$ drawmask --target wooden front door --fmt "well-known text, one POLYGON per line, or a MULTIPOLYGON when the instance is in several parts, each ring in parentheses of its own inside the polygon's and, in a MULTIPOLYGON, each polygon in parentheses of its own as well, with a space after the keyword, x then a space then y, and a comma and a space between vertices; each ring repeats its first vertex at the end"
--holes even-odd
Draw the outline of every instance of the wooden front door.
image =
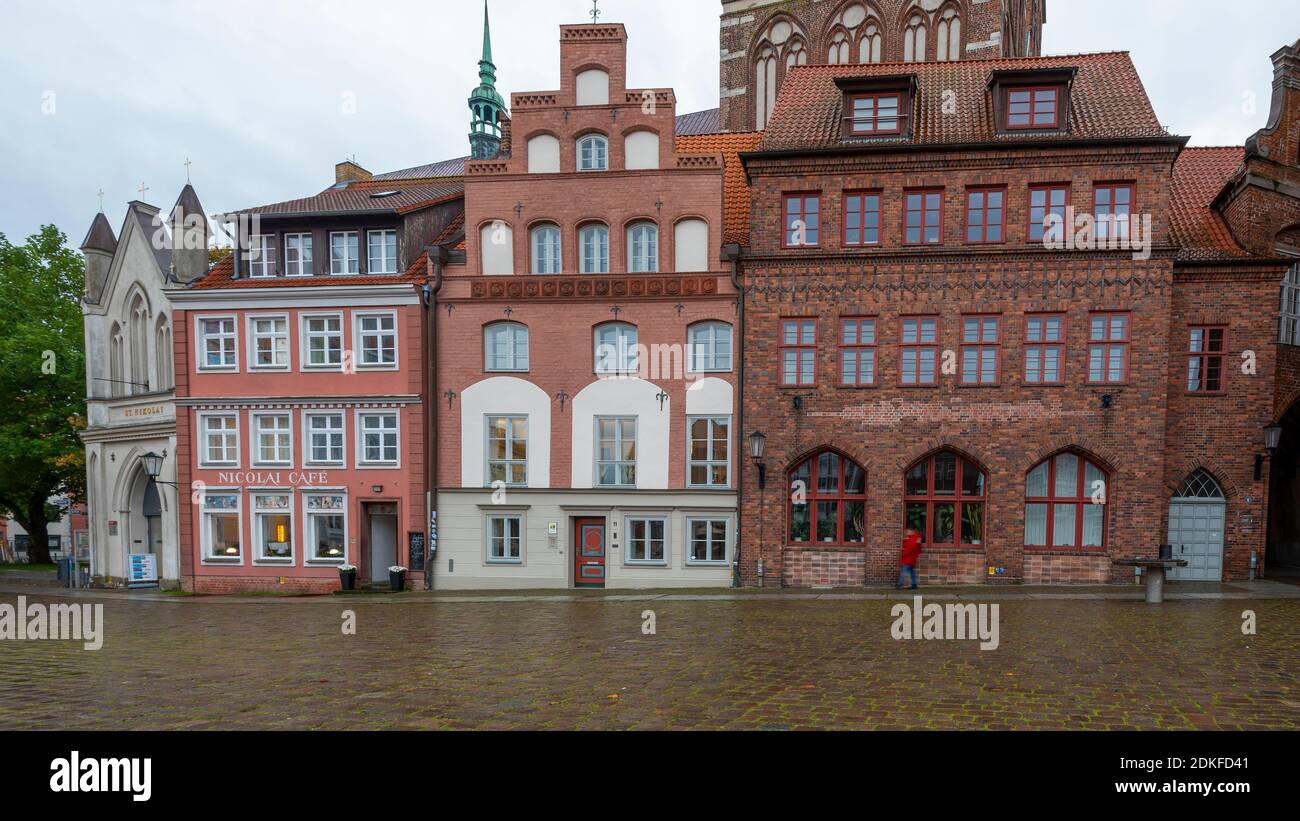
POLYGON ((575 534, 574 543, 574 587, 602 588, 605 586, 606 568, 606 524, 604 519, 576 519, 574 525, 575 534))

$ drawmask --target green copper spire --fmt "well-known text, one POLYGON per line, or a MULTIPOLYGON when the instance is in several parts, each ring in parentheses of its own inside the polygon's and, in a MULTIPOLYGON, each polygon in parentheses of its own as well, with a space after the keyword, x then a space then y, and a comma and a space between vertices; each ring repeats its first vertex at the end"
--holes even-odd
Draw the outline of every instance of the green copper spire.
POLYGON ((501 142, 500 115, 506 110, 505 101, 495 87, 496 69, 492 57, 490 29, 487 0, 484 2, 484 24, 482 57, 479 63, 480 84, 470 95, 469 104, 472 114, 470 139, 472 159, 491 159, 499 153, 501 142))

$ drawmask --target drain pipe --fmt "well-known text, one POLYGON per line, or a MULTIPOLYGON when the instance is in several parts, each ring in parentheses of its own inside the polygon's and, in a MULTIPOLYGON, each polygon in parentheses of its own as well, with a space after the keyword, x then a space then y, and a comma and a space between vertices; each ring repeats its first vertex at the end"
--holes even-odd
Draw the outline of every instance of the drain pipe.
POLYGON ((742 499, 744 479, 743 470, 745 462, 740 450, 744 445, 744 407, 745 319, 744 287, 740 274, 741 246, 737 243, 726 243, 722 249, 722 260, 731 266, 731 281, 737 293, 737 342, 731 347, 737 354, 735 405, 735 422, 733 440, 733 449, 737 472, 737 484, 736 534, 733 561, 733 573, 732 588, 742 587, 740 558, 742 525, 744 518, 742 499))
POLYGON ((437 367, 437 296, 443 284, 443 272, 449 253, 444 246, 427 246, 426 251, 433 275, 432 287, 427 281, 422 288, 425 309, 426 343, 426 368, 423 381, 428 389, 425 393, 426 444, 425 449, 425 485, 426 507, 424 529, 426 534, 425 549, 425 591, 432 591, 436 556, 436 546, 433 541, 433 514, 436 508, 438 396, 437 367))

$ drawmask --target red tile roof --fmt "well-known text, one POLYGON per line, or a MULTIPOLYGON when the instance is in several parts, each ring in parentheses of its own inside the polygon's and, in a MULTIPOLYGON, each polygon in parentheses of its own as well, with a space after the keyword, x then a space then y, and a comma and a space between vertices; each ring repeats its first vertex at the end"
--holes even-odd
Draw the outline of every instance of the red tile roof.
POLYGON ((408 284, 424 284, 427 272, 427 254, 422 253, 403 274, 393 275, 330 276, 290 277, 283 276, 251 278, 246 277, 237 279, 233 277, 233 256, 227 255, 211 268, 205 276, 191 284, 191 289, 230 289, 341 286, 408 284))
POLYGON ((1179 259, 1192 260, 1207 260, 1244 257, 1250 255, 1236 243, 1220 215, 1210 206, 1229 178, 1240 166, 1244 157, 1244 149, 1239 147, 1186 148, 1179 156, 1174 166, 1171 197, 1171 230, 1175 243, 1180 246, 1179 259))
POLYGON ((436 183, 405 183, 397 181, 378 181, 356 182, 343 186, 333 186, 314 196, 242 210, 236 213, 271 215, 304 215, 326 213, 357 214, 406 214, 463 196, 463 183, 456 178, 436 183), (387 196, 374 196, 394 192, 387 196))
POLYGON ((758 147, 763 135, 757 132, 738 132, 734 133, 719 133, 678 136, 675 142, 676 150, 681 153, 695 153, 699 154, 716 153, 724 155, 723 217, 724 221, 723 240, 727 243, 735 242, 746 246, 749 236, 750 204, 750 192, 743 164, 739 156, 740 152, 751 151, 758 147))
POLYGON ((1160 125, 1128 52, 947 62, 801 66, 789 71, 761 145, 763 152, 843 146, 841 135, 844 96, 835 81, 840 78, 916 75, 917 88, 914 127, 909 142, 936 145, 981 142, 1012 142, 1029 139, 1090 140, 1170 136, 1160 125), (1041 133, 1003 134, 996 128, 989 83, 994 72, 1047 70, 1076 69, 1070 103, 1070 132, 1047 135, 1041 133), (956 104, 953 113, 943 112, 948 99, 956 104))

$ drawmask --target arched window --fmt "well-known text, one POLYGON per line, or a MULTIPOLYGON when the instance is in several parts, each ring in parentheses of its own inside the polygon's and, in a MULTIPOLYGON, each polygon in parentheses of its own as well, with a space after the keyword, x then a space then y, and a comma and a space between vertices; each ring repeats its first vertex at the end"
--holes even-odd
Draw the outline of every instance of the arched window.
POLYGON ((1300 262, 1289 269, 1281 287, 1280 325, 1279 342, 1286 345, 1300 346, 1300 262))
POLYGON ((577 106, 600 105, 607 105, 609 101, 609 74, 602 69, 589 69, 578 74, 575 81, 575 98, 577 106))
POLYGON ((644 130, 639 130, 627 135, 624 141, 624 153, 625 157, 624 166, 626 170, 651 170, 660 168, 660 142, 659 137, 655 132, 644 130))
POLYGON ((483 225, 480 230, 480 251, 482 271, 483 275, 510 275, 514 273, 513 228, 503 220, 496 220, 483 225))
POLYGON ((484 328, 485 371, 524 372, 529 370, 528 327, 516 322, 496 322, 484 328))
POLYGON ((842 29, 837 29, 831 36, 828 48, 828 64, 847 64, 851 62, 851 49, 848 33, 842 29))
POLYGON ((674 227, 674 253, 675 271, 680 272, 701 272, 709 270, 709 235, 708 224, 703 220, 692 218, 680 220, 674 227))
POLYGON ((596 327, 594 335, 595 373, 600 374, 633 374, 638 372, 639 362, 637 343, 637 328, 631 324, 619 322, 609 322, 596 327))
POLYGON ((950 451, 942 451, 920 461, 905 473, 905 527, 922 534, 923 544, 935 546, 981 546, 984 541, 984 521, 986 475, 976 464, 950 451))
POLYGON ((166 315, 160 315, 157 322, 155 337, 155 350, 157 363, 158 390, 167 390, 174 387, 171 331, 166 315))
POLYGON ((866 471, 861 465, 832 451, 823 451, 797 466, 790 474, 790 500, 788 537, 790 544, 811 542, 842 545, 865 543, 866 521, 866 471))
POLYGON ((558 274, 562 272, 562 247, 561 232, 558 226, 553 224, 542 224, 531 229, 531 270, 533 274, 558 274))
POLYGON ((936 26, 936 44, 937 48, 936 59, 940 61, 955 61, 961 59, 961 21, 957 10, 953 8, 947 8, 942 14, 936 26))
POLYGON ((1219 484, 1212 475, 1203 469, 1196 469, 1183 482, 1175 495, 1177 498, 1198 499, 1224 499, 1224 494, 1219 484))
POLYGON ((1080 455, 1070 452, 1063 452, 1042 462, 1027 474, 1025 492, 1025 546, 1102 548, 1105 541, 1105 515, 1107 500, 1107 483, 1102 469, 1080 455))
POLYGON ((807 64, 808 57, 808 53, 802 38, 795 36, 791 41, 786 51, 785 66, 787 70, 798 66, 807 64))
POLYGON ((863 29, 859 43, 859 63, 877 63, 882 61, 883 40, 880 27, 873 18, 867 22, 863 29))
POLYGON ((904 62, 923 62, 926 58, 926 40, 927 30, 925 17, 919 12, 915 12, 909 19, 904 31, 904 62))
POLYGON ((658 226, 652 222, 639 222, 627 227, 627 270, 634 273, 657 272, 659 251, 658 242, 658 226))
POLYGON ((125 344, 120 324, 114 322, 111 328, 109 338, 109 395, 115 398, 126 394, 126 380, 124 348, 125 344))
POLYGON ((141 393, 150 391, 150 381, 148 351, 148 309, 141 295, 137 293, 132 302, 128 320, 131 374, 130 372, 131 393, 141 393))
POLYGON ((578 142, 578 171, 608 171, 608 139, 602 135, 593 134, 581 138, 578 142))
POLYGON ((755 128, 760 131, 764 129, 775 105, 778 87, 776 50, 770 45, 765 43, 759 50, 755 65, 755 99, 756 109, 755 128))
POLYGON ((529 139, 527 143, 528 173, 558 173, 560 169, 560 144, 558 138, 549 134, 542 134, 529 139))
POLYGON ((693 373, 710 372, 727 372, 732 370, 732 326, 722 321, 706 321, 691 325, 688 331, 689 357, 690 369, 693 373))
POLYGON ((594 223, 582 227, 579 232, 580 248, 580 273, 609 273, 609 235, 608 228, 602 224, 594 223))

